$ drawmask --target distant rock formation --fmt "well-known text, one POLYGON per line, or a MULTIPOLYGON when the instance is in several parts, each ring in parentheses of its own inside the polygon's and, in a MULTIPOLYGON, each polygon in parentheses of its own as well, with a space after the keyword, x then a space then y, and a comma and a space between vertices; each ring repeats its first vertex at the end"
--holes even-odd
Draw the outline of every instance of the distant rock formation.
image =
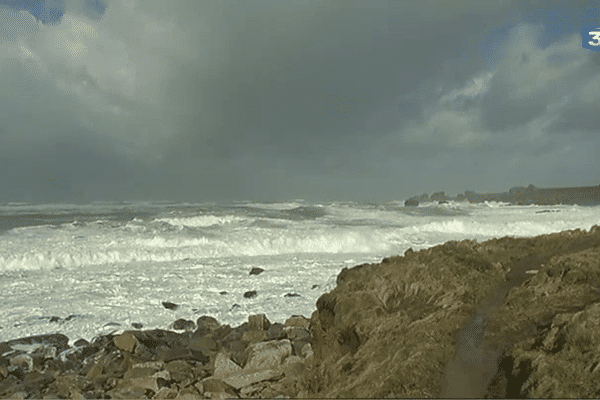
POLYGON ((454 197, 446 196, 444 192, 439 192, 433 193, 430 198, 425 195, 415 196, 410 198, 405 201, 405 205, 414 205, 415 202, 424 201, 436 201, 439 203, 450 201, 467 201, 473 203, 481 203, 487 201, 505 202, 518 205, 528 205, 532 204, 543 205, 553 205, 557 204, 572 205, 576 204, 581 205, 600 205, 600 186, 584 187, 558 188, 536 188, 533 184, 527 187, 514 187, 503 193, 488 193, 484 194, 471 191, 467 191, 454 197), (424 198, 429 200, 421 200, 424 198))

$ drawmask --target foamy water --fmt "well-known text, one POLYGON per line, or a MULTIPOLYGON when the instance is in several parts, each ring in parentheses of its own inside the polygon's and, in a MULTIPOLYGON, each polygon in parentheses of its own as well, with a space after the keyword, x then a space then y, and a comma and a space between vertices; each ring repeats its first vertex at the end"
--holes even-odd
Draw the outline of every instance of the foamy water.
POLYGON ((272 322, 282 322, 294 313, 310 317, 320 295, 334 288, 337 275, 341 269, 403 253, 409 247, 418 250, 453 240, 474 239, 480 241, 503 236, 526 237, 578 228, 587 229, 600 222, 600 208, 572 206, 510 206, 499 203, 471 204, 466 203, 432 204, 404 208, 401 203, 365 204, 346 202, 311 204, 297 200, 285 203, 190 204, 152 203, 73 205, 32 205, 21 203, 0 205, 0 341, 44 333, 63 333, 73 341, 82 338, 89 340, 98 334, 132 329, 132 323, 142 323, 145 329, 166 328, 178 318, 195 320, 202 315, 211 315, 223 323, 236 326, 246 321, 250 314, 265 313, 272 322), (164 309, 162 301, 180 304, 176 311, 164 309), (255 266, 265 270, 259 275, 248 275, 255 266), (244 293, 253 290, 258 294, 253 298, 244 298, 244 293))

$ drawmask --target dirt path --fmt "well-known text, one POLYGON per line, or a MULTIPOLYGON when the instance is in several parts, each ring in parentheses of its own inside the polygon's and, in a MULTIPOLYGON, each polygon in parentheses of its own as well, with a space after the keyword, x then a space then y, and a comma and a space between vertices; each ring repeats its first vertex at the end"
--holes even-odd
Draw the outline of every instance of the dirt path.
POLYGON ((502 356, 502 350, 484 350, 481 345, 485 335, 488 322, 494 312, 503 305, 505 299, 511 289, 522 284, 532 277, 531 270, 543 270, 543 266, 553 256, 571 253, 598 246, 600 242, 600 238, 591 238, 587 237, 571 243, 566 249, 559 250, 548 256, 544 257, 534 254, 529 255, 514 262, 510 271, 506 276, 506 280, 476 306, 473 314, 459 330, 456 336, 455 356, 446 365, 444 371, 444 385, 442 390, 441 397, 481 398, 485 395, 490 382, 498 370, 498 365, 502 356))

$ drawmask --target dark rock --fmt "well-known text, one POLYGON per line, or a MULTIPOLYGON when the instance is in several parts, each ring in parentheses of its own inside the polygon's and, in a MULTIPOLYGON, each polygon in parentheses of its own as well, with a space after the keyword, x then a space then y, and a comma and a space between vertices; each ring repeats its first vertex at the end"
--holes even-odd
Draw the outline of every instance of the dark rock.
POLYGON ((226 291, 222 291, 218 293, 221 295, 225 295, 228 293, 226 291))
POLYGON ((286 338, 286 333, 284 329, 285 327, 284 325, 279 323, 275 323, 270 326, 267 332, 267 340, 278 340, 286 338))
POLYGON ((311 289, 316 289, 320 287, 321 286, 317 284, 313 284, 315 285, 312 285, 311 289))
POLYGON ((417 206, 419 205, 419 201, 415 199, 411 198, 412 199, 408 199, 404 202, 404 206, 406 207, 417 206))
POLYGON ((74 342, 74 346, 78 347, 87 346, 90 344, 87 340, 83 339, 78 339, 78 340, 74 342))
POLYGON ((301 295, 296 293, 288 293, 283 296, 285 297, 301 297, 301 295))
POLYGON ((257 315, 252 315, 248 317, 248 319, 249 329, 254 330, 268 330, 271 324, 265 314, 255 314, 257 315))
POLYGON ((202 316, 197 319, 196 325, 197 323, 197 327, 196 334, 199 335, 203 335, 212 331, 220 326, 219 322, 215 318, 208 316, 202 316))
POLYGON ((133 328, 137 329, 141 329, 143 328, 143 324, 141 323, 133 323, 131 324, 133 328))
POLYGON ((177 319, 173 324, 173 329, 178 330, 183 330, 190 331, 195 329, 196 327, 195 322, 184 319, 177 319))
POLYGON ((56 316, 52 316, 54 317, 50 317, 49 323, 50 321, 51 323, 60 321, 61 318, 56 316))
POLYGON ((252 268, 249 274, 252 275, 258 275, 264 271, 264 269, 256 267, 254 268, 252 268))
POLYGON ((253 298, 257 296, 257 292, 255 291, 248 291, 243 294, 244 299, 245 298, 253 298))
POLYGON ((175 303, 167 302, 162 302, 162 305, 167 309, 171 310, 175 310, 180 306, 176 304, 175 303))

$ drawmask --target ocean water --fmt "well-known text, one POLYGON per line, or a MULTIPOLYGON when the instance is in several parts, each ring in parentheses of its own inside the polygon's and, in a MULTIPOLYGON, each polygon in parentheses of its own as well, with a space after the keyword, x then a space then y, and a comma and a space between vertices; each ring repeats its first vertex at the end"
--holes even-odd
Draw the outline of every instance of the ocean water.
POLYGON ((67 335, 71 343, 81 338, 89 340, 98 335, 132 329, 132 323, 142 323, 144 329, 169 329, 178 317, 195 321, 201 315, 211 315, 224 324, 236 326, 246 321, 250 314, 265 313, 271 322, 283 322, 291 315, 311 316, 320 295, 333 289, 337 275, 344 268, 364 263, 379 262, 382 258, 403 253, 408 248, 419 250, 452 240, 475 239, 480 241, 503 236, 526 237, 578 228, 587 229, 600 222, 600 207, 562 206, 513 206, 501 203, 452 203, 445 204, 425 203, 417 207, 404 207, 401 202, 370 204, 347 202, 311 203, 298 200, 284 203, 263 203, 241 202, 229 204, 149 203, 96 203, 88 205, 38 205, 15 203, 0 205, 0 342, 36 334, 59 333, 67 335), (176 310, 166 309, 161 302, 170 302, 180 305, 176 310), (260 275, 250 275, 251 268, 265 269, 260 275), (257 291, 254 298, 243 297, 246 291, 257 291))

